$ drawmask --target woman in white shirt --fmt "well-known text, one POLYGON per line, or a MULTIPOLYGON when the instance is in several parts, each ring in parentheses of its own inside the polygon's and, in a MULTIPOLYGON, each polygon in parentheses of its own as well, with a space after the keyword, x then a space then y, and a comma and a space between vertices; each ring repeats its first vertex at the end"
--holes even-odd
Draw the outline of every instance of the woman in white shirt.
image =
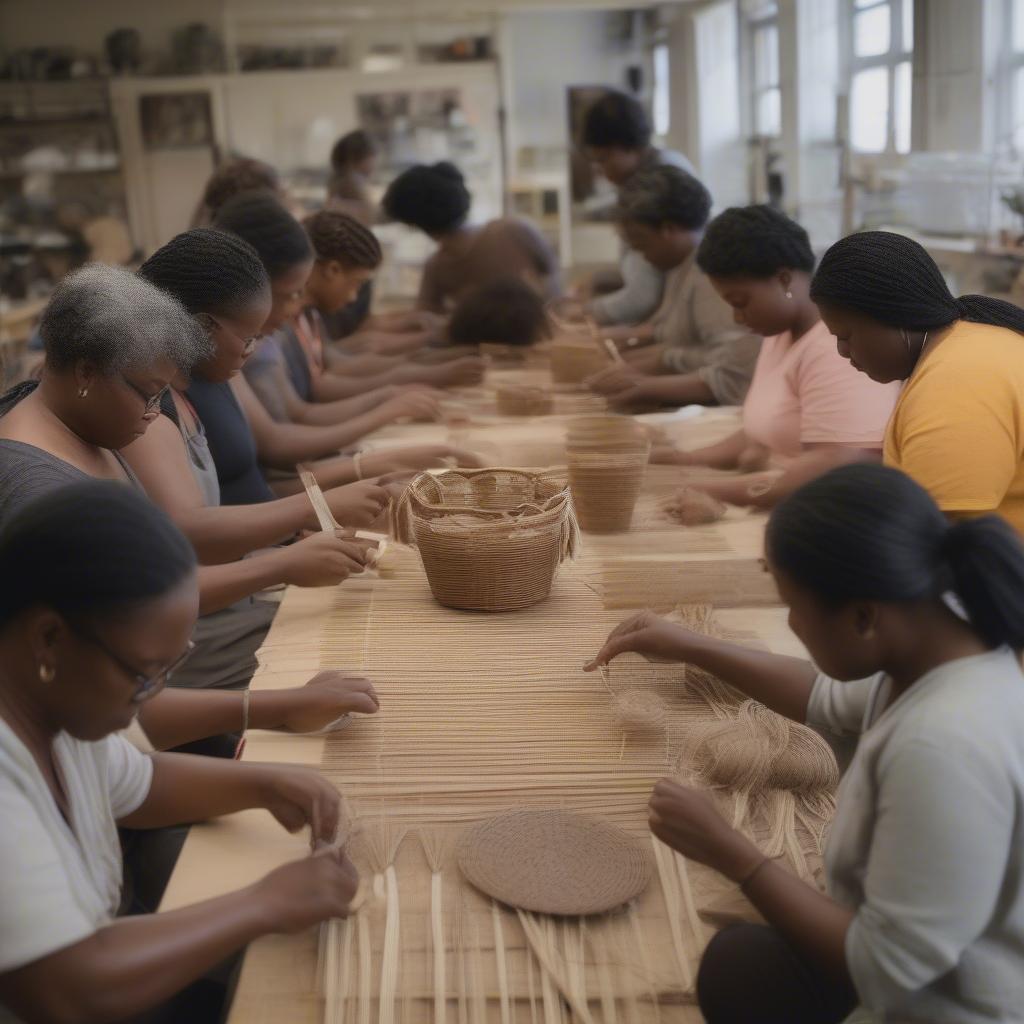
POLYGON ((645 611, 614 630, 590 669, 626 651, 698 665, 787 717, 807 723, 834 742, 841 764, 857 742, 842 781, 825 859, 827 896, 780 867, 724 821, 705 794, 667 779, 658 783, 650 803, 650 827, 657 836, 683 854, 715 868, 737 884, 769 923, 728 927, 713 938, 704 955, 698 978, 698 998, 708 1024, 839 1022, 859 1004, 891 1021, 970 1024, 1019 1020, 1024 998, 1024 684, 1018 658, 1024 645, 1024 549, 1012 528, 994 515, 950 524, 924 489, 897 471, 868 463, 835 469, 786 498, 772 514, 766 537, 767 563, 790 610, 790 624, 815 662, 779 657, 691 633, 645 611))
POLYGON ((120 736, 145 701, 157 693, 189 651, 198 608, 195 556, 189 543, 165 515, 132 490, 111 481, 92 480, 55 491, 13 516, 0 538, 0 737, 0 981, 0 1021, 95 1022, 132 1018, 165 1002, 255 938, 270 932, 301 930, 345 912, 357 885, 356 872, 335 848, 282 867, 244 890, 168 913, 114 920, 120 898, 121 862, 116 826, 149 829, 209 818, 249 808, 266 808, 291 832, 310 825, 312 842, 332 843, 339 819, 339 794, 314 771, 186 755, 140 753, 120 736))

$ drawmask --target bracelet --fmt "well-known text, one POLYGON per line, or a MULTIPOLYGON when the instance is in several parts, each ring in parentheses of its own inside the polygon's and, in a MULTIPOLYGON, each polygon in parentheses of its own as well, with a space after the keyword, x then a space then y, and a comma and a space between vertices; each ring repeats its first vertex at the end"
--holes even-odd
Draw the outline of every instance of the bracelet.
POLYGON ((250 705, 251 691, 247 688, 243 691, 242 714, 242 733, 243 735, 247 732, 249 725, 250 705))
POLYGON ((746 894, 746 888, 765 865, 772 862, 772 858, 764 856, 757 864, 739 883, 740 890, 746 894))
POLYGON ((353 456, 353 465, 357 481, 361 481, 363 478, 362 474, 361 461, 362 451, 357 451, 353 456))

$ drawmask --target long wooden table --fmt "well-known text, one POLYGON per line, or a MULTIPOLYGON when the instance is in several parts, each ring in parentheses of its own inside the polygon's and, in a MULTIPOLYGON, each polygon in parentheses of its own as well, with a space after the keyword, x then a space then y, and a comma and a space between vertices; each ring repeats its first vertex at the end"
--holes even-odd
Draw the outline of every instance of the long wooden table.
MULTIPOLYGON (((329 739, 251 732, 245 759, 325 766, 372 823, 378 813, 411 830, 436 823, 450 830, 508 805, 567 806, 606 814, 646 841, 644 804, 654 779, 667 772, 661 742, 642 747, 600 718, 601 680, 578 670, 625 611, 606 607, 618 581, 638 571, 655 582, 696 576, 707 581, 712 591, 688 589, 687 600, 707 600, 724 577, 728 598, 715 620, 723 630, 781 653, 802 653, 757 576, 763 524, 757 517, 734 513, 720 524, 686 531, 658 517, 657 503, 671 484, 671 475, 653 467, 630 534, 598 538, 585 535, 581 559, 560 569, 551 597, 519 620, 445 610, 432 601, 415 552, 398 550, 388 579, 356 580, 325 590, 289 589, 262 651, 253 689, 301 685, 323 667, 345 667, 376 678, 383 710, 329 739), (538 696, 530 719, 538 742, 516 770, 498 750, 482 752, 470 718, 474 706, 493 707, 505 692, 510 703, 549 678, 561 681, 561 710, 549 710, 538 696), (580 705, 579 755, 559 747, 556 734, 568 692, 580 705), (451 753, 479 758, 476 782, 458 805, 466 774, 451 766, 445 745, 430 746, 434 733, 448 734, 451 753), (582 797, 572 775, 585 755, 598 766, 593 793, 582 797), (452 666, 438 664, 447 640, 463 652, 452 666), (560 638, 544 634, 571 613, 575 628, 560 638), (523 623, 538 636, 534 645, 523 640, 523 623)), ((595 942, 587 967, 572 976, 593 1003, 593 1019, 698 1021, 686 980, 709 933, 696 926, 683 939, 685 956, 675 957, 665 893, 654 884, 637 906, 635 924, 625 915, 596 938, 550 926, 556 941, 595 942), (597 970, 599 941, 616 968, 597 970), (637 955, 637 934, 650 946, 637 955), (644 998, 656 986, 659 998, 644 998)), ((468 972, 460 999, 451 983, 451 1021, 526 1020, 575 1020, 556 991, 545 1001, 515 917, 504 917, 505 971, 502 977, 493 970, 498 910, 461 882, 450 864, 444 875, 450 917, 460 918, 459 964, 468 972)), ((244 886, 308 850, 304 838, 286 834, 264 812, 248 812, 193 828, 164 899, 165 910, 244 886)), ((267 937, 249 948, 230 1017, 237 1024, 299 1024, 368 1019, 352 995, 339 1012, 326 1005, 317 963, 323 952, 320 934, 267 937)), ((487 413, 486 392, 466 395, 470 423, 389 428, 371 439, 375 446, 453 439, 471 449, 475 443, 502 464, 556 463, 565 423, 557 416, 538 421, 503 421, 487 413)), ((400 1018, 409 1023, 435 1019, 430 999, 430 874, 415 838, 406 838, 398 856, 402 922, 400 1018)), ((709 443, 736 428, 736 412, 719 410, 661 426, 690 446, 709 443)), ((682 681, 639 664, 625 673, 682 700, 682 681)), ((712 875, 691 864, 694 887, 711 901, 731 895, 712 875)), ((370 909, 376 972, 384 911, 370 909)), ((665 746, 678 745, 685 733, 666 733, 665 746)))

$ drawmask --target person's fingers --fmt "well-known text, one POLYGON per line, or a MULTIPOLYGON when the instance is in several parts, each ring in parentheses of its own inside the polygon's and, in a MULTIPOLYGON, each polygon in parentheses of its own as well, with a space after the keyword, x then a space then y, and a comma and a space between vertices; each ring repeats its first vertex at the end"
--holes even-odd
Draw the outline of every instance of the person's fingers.
POLYGON ((365 693, 350 693, 346 700, 347 707, 349 711, 370 715, 376 713, 379 709, 379 704, 377 700, 369 694, 365 693))
POLYGON ((318 779, 318 790, 314 806, 316 810, 316 820, 314 824, 314 839, 318 838, 333 842, 337 833, 340 815, 340 798, 336 790, 326 782, 318 779))

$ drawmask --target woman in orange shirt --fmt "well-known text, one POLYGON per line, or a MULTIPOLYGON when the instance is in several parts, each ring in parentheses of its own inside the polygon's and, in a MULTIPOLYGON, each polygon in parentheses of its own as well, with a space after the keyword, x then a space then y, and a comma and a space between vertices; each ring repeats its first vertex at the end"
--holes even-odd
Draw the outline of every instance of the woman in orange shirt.
POLYGON ((904 471, 925 487, 948 516, 1000 513, 1018 532, 1024 534, 1024 337, 1024 310, 1012 304, 980 295, 953 297, 936 263, 920 244, 899 234, 875 231, 848 236, 827 251, 812 282, 811 295, 838 344, 839 352, 859 370, 878 382, 905 381, 886 433, 883 455, 885 463, 904 471))

